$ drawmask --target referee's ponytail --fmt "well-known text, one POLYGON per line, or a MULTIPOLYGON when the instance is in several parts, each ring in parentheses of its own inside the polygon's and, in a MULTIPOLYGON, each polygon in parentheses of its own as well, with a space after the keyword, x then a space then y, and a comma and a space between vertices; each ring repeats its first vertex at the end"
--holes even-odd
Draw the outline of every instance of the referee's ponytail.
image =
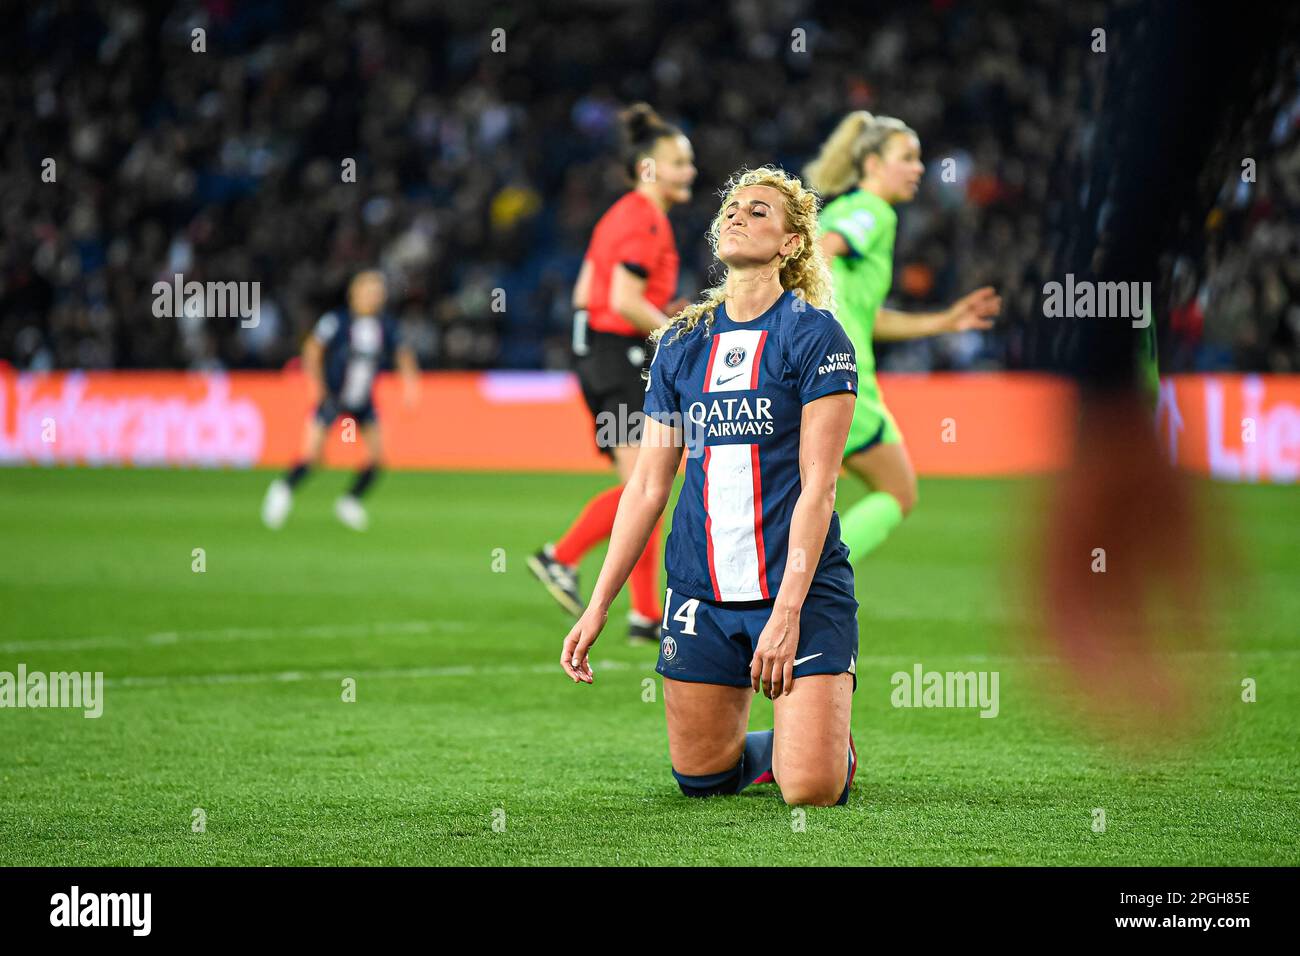
POLYGON ((642 162, 652 154, 657 143, 662 138, 680 135, 679 129, 663 120, 648 103, 639 102, 622 111, 619 117, 622 135, 622 145, 621 158, 624 169, 634 182, 639 182, 646 173, 641 167, 642 162))

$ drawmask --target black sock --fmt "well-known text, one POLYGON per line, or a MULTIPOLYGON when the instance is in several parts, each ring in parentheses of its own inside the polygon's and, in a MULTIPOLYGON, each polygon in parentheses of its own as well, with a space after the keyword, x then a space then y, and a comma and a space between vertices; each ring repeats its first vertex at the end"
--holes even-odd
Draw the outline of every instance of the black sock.
POLYGON ((361 470, 357 474, 352 486, 347 495, 358 499, 363 496, 372 483, 377 474, 378 466, 372 464, 361 470))
POLYGON ((699 798, 721 795, 733 795, 743 789, 742 774, 742 764, 738 763, 734 768, 714 774, 693 776, 683 775, 673 769, 672 773, 684 795, 699 798))
POLYGON ((307 474, 309 470, 309 465, 305 462, 300 462, 293 467, 290 471, 286 473, 284 480, 291 489, 295 488, 307 474))

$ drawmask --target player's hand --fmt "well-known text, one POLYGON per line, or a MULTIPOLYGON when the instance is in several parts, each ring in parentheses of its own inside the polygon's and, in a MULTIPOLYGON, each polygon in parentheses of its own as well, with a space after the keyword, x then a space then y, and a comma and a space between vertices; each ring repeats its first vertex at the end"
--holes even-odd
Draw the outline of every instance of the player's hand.
POLYGON ((751 685, 756 694, 761 689, 770 700, 791 692, 793 681, 793 662, 798 649, 800 633, 800 615, 798 610, 785 611, 775 607, 761 633, 751 664, 751 685))
POLYGON ((991 317, 1001 312, 1002 300, 993 288, 987 286, 976 290, 964 296, 955 303, 944 313, 947 331, 955 332, 971 330, 985 330, 993 327, 991 317))
POLYGON ((589 649, 596 640, 607 621, 608 613, 589 606, 566 637, 561 656, 561 664, 574 682, 593 684, 594 677, 588 656, 589 649))

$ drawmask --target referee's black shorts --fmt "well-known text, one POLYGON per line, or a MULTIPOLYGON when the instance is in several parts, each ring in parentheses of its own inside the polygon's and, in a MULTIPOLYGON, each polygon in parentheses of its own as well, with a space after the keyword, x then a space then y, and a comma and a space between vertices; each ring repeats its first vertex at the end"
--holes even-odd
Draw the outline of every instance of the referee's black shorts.
POLYGON ((653 356, 653 347, 647 337, 622 335, 588 330, 586 334, 587 353, 576 357, 576 369, 584 398, 592 414, 597 447, 612 458, 613 448, 619 445, 639 443, 646 384, 644 374, 653 356))

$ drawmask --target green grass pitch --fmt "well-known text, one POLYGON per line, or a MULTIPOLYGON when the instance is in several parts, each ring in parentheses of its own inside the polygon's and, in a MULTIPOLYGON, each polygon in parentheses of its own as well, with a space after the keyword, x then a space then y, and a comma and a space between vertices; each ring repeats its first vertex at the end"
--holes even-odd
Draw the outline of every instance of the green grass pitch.
MULTIPOLYGON (((107 691, 102 719, 67 710, 0 709, 0 863, 49 865, 378 864, 867 864, 1294 865, 1300 862, 1300 556, 1294 488, 1214 486, 1216 520, 1233 521, 1249 570, 1221 622, 1232 653, 1215 724, 1192 744, 1140 758, 1124 754, 1044 707, 1007 636, 1020 612, 1006 585, 1017 571, 1009 529, 1022 526, 1032 482, 924 480, 919 510, 858 573, 862 643, 853 725, 861 762, 850 806, 808 810, 801 826, 770 785, 730 798, 687 802, 670 776, 662 704, 652 651, 625 644, 622 597, 595 652, 595 687, 570 685, 555 662, 569 622, 526 571, 525 555, 558 533, 588 494, 609 483, 603 476, 386 473, 369 500, 373 529, 359 536, 335 523, 329 507, 349 478, 334 471, 311 476, 284 531, 264 531, 257 513, 269 472, 0 469, 0 671, 104 671, 107 691), (981 720, 973 711, 893 709, 889 676, 918 662, 935 670, 998 669, 1002 676, 999 716, 981 720), (1240 701, 1243 676, 1257 679, 1258 701, 1240 701), (1093 807, 1106 810, 1106 831, 1093 832, 1093 807), (356 702, 341 700, 346 677, 356 679, 356 702), (193 549, 204 548, 205 572, 192 571, 193 549), (207 816, 204 833, 191 827, 196 808, 207 816)), ((770 726, 770 704, 757 698, 751 726, 770 726)), ((584 588, 590 588, 603 551, 583 565, 584 588)))

